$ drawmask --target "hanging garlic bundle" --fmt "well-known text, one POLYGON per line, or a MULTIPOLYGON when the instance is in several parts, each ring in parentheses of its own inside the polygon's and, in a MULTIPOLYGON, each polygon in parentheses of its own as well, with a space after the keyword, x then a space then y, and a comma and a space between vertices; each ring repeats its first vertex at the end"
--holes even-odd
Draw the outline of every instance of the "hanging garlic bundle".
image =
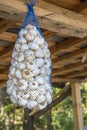
POLYGON ((14 104, 18 104, 27 108, 32 109, 37 109, 41 110, 46 107, 46 106, 52 102, 52 91, 50 81, 51 67, 51 63, 50 54, 47 43, 46 42, 39 32, 36 28, 36 27, 29 24, 28 24, 19 32, 19 36, 16 42, 13 50, 11 62, 11 66, 9 72, 7 84, 7 92, 9 95, 11 100, 14 104))

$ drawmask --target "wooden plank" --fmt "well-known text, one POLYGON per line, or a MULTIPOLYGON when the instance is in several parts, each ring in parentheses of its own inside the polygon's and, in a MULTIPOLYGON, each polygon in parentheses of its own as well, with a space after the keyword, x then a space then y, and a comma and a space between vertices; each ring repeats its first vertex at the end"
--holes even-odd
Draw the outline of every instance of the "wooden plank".
POLYGON ((80 84, 77 82, 71 84, 72 88, 71 86, 72 90, 72 94, 73 106, 74 112, 75 122, 74 120, 75 126, 75 130, 83 130, 84 129, 83 126, 83 119, 82 110, 81 97, 80 88, 80 84))
MULTIPOLYGON (((44 1, 40 1, 38 4, 38 7, 35 7, 35 11, 39 21, 41 27, 57 33, 59 33, 71 36, 83 37, 87 36, 87 17, 86 17, 83 15, 78 14, 58 6, 48 3, 44 1)), ((26 11, 27 13, 27 8, 24 4, 23 2, 16 0, 1 0, 0 3, 0 17, 5 18, 11 20, 19 21, 23 21, 26 11)))
POLYGON ((8 41, 13 42, 15 42, 17 37, 17 34, 12 33, 8 32, 2 32, 4 33, 0 34, 0 40, 8 41))
POLYGON ((63 67, 62 67, 59 69, 53 70, 52 73, 53 77, 55 75, 61 74, 64 75, 65 74, 73 71, 80 70, 87 66, 87 61, 84 63, 79 62, 74 64, 63 67))
POLYGON ((9 55, 7 54, 11 54, 13 47, 13 45, 9 45, 11 46, 6 47, 2 50, 0 52, 0 58, 4 58, 2 57, 9 55))
POLYGON ((7 23, 6 23, 2 26, 0 26, 0 34, 4 32, 10 28, 10 27, 15 23, 11 21, 7 21, 7 23))
POLYGON ((0 74, 0 80, 7 80, 8 76, 7 74, 0 74))
POLYGON ((63 77, 70 78, 81 76, 87 76, 87 70, 85 69, 86 70, 76 71, 78 72, 69 73, 63 77))
POLYGON ((80 46, 82 44, 87 42, 87 37, 86 37, 81 39, 77 38, 70 38, 58 43, 50 48, 51 54, 57 54, 57 55, 61 53, 61 52, 68 51, 70 52, 72 49, 73 47, 74 49, 72 50, 75 50, 77 46, 77 50, 79 45, 80 46))
POLYGON ((75 78, 70 78, 70 79, 66 77, 62 76, 61 75, 61 79, 58 75, 58 77, 52 77, 51 80, 52 83, 59 83, 72 82, 81 82, 86 80, 75 78))
POLYGON ((80 49, 73 52, 69 54, 67 54, 63 56, 61 56, 53 60, 53 64, 54 66, 58 64, 61 64, 69 62, 69 63, 73 61, 74 59, 87 55, 87 48, 82 48, 84 49, 80 49))

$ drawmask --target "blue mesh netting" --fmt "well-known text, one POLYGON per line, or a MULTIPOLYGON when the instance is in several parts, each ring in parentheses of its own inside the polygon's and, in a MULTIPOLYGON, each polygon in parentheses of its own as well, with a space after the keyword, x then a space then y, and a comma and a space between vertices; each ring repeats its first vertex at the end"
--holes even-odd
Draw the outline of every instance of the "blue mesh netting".
POLYGON ((28 8, 28 11, 23 24, 22 27, 23 29, 26 25, 30 24, 36 27, 42 37, 43 35, 41 31, 36 17, 34 11, 33 6, 36 4, 37 0, 31 0, 30 3, 28 3, 26 4, 28 8))

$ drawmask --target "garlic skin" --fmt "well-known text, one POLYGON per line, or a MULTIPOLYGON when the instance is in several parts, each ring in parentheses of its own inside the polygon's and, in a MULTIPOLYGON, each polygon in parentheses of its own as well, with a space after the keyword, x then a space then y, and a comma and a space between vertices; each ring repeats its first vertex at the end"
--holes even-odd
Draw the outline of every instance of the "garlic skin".
POLYGON ((28 45, 26 44, 22 44, 21 47, 20 47, 22 52, 26 51, 27 49, 28 51, 28 45))
POLYGON ((49 58, 50 56, 50 51, 47 49, 43 49, 43 54, 45 58, 49 58))
POLYGON ((40 85, 38 88, 39 92, 41 95, 45 95, 46 94, 46 90, 44 85, 40 85))
POLYGON ((10 67, 10 73, 13 77, 14 76, 16 69, 15 67, 10 67))
POLYGON ((44 67, 49 68, 51 65, 48 59, 44 59, 44 67))
POLYGON ((17 70, 16 70, 15 74, 16 78, 21 79, 22 77, 21 71, 19 69, 17 70))
POLYGON ((42 104, 44 105, 39 105, 39 108, 37 109, 42 110, 47 106, 47 103, 42 104))
POLYGON ((11 95, 10 98, 11 101, 15 104, 19 103, 17 102, 17 98, 11 95))
POLYGON ((21 70, 25 69, 25 64, 23 63, 19 63, 18 65, 17 63, 17 68, 21 70))
POLYGON ((8 95, 11 95, 13 88, 13 86, 9 86, 8 88, 7 86, 7 91, 8 95))
POLYGON ((20 30, 20 31, 17 39, 12 53, 11 66, 9 72, 7 84, 7 92, 10 97, 11 101, 15 104, 19 104, 19 105, 27 108, 30 109, 42 110, 43 109, 49 104, 52 102, 52 88, 50 83, 51 67, 50 51, 49 51, 47 43, 36 27, 29 24, 20 30))
POLYGON ((35 42, 39 45, 44 45, 44 41, 45 42, 43 38, 40 36, 38 38, 37 36, 34 40, 34 42, 35 42))
POLYGON ((29 100, 28 99, 27 106, 30 110, 31 109, 35 107, 37 107, 38 104, 37 101, 29 100))
POLYGON ((41 58, 36 58, 35 60, 35 64, 39 67, 40 67, 44 64, 44 60, 41 58))
POLYGON ((39 45, 37 43, 33 42, 31 43, 29 43, 28 47, 30 48, 28 49, 37 50, 39 49, 39 45))
POLYGON ((17 60, 19 62, 23 62, 24 61, 24 57, 23 53, 19 53, 17 60))
POLYGON ((40 49, 35 51, 35 56, 38 58, 43 58, 44 56, 43 51, 40 49))
POLYGON ((28 33, 26 29, 22 29, 19 33, 20 38, 21 37, 24 37, 24 39, 27 33, 28 33))
POLYGON ((38 83, 35 81, 31 81, 29 84, 29 89, 33 90, 38 89, 38 83))
POLYGON ((31 71, 35 69, 36 66, 34 62, 32 60, 29 64, 29 62, 26 63, 26 67, 30 70, 31 70, 31 71))
POLYGON ((47 103, 50 104, 52 102, 52 98, 50 93, 48 91, 46 94, 47 103))
POLYGON ((18 86, 17 86, 19 90, 26 90, 28 85, 28 82, 24 79, 20 79, 18 82, 18 86))
POLYGON ((37 96, 38 98, 39 93, 38 89, 36 90, 30 91, 30 99, 32 100, 36 100, 37 96))
POLYGON ((29 63, 30 62, 34 60, 35 58, 34 52, 31 50, 30 51, 26 51, 25 54, 26 61, 27 59, 29 63))
POLYGON ((15 46, 16 51, 19 52, 20 50, 20 45, 16 43, 15 46))
POLYGON ((45 101, 46 99, 44 95, 39 95, 37 98, 37 102, 40 103, 46 102, 45 101))
POLYGON ((44 84, 45 82, 44 77, 43 77, 39 75, 40 76, 38 76, 34 79, 40 84, 44 84))
POLYGON ((21 38, 17 40, 17 43, 21 44, 19 45, 26 44, 27 43, 26 39, 22 37, 21 38))
POLYGON ((27 104, 27 99, 24 99, 19 96, 18 97, 18 102, 20 106, 26 106, 27 104))

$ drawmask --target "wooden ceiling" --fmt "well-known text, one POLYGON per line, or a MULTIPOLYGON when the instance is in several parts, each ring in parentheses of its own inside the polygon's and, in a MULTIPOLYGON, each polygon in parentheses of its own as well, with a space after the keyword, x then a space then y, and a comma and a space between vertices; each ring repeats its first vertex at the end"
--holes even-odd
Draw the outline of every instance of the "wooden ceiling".
MULTIPOLYGON (((62 0, 64 1, 58 0, 47 0, 41 1, 43 0, 37 0, 39 1, 37 5, 35 7, 35 12, 39 22, 41 28, 45 37, 48 42, 51 53, 52 60, 53 64, 52 69, 52 77, 51 79, 52 83, 67 82, 72 82, 77 81, 81 82, 82 81, 86 81, 87 75, 87 15, 87 1, 81 2, 78 0, 62 0), (55 37, 56 35, 57 39, 62 39, 55 42, 55 37)), ((12 50, 17 37, 17 34, 21 27, 24 18, 27 11, 27 9, 24 3, 30 0, 0 0, 0 86, 5 86, 8 75, 8 72, 10 64, 12 50)))

